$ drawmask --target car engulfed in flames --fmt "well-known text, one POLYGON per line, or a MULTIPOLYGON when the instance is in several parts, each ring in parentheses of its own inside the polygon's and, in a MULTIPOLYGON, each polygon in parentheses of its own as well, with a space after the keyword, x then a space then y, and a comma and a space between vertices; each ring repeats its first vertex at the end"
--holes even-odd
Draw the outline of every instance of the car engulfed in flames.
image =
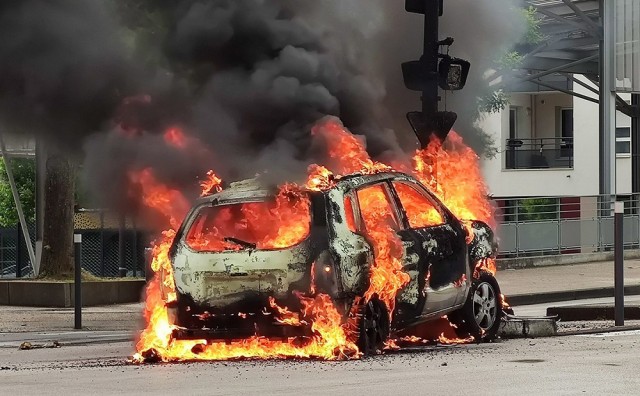
POLYGON ((454 133, 447 151, 439 141, 416 153, 413 169, 402 165, 391 166, 371 160, 360 142, 335 119, 326 119, 313 128, 313 136, 326 142, 329 160, 327 166, 311 165, 305 185, 287 184, 275 187, 264 186, 259 178, 234 183, 223 189, 222 182, 212 171, 202 183, 203 196, 190 210, 179 193, 157 183, 148 169, 130 174, 131 181, 142 186, 145 204, 169 217, 171 227, 154 244, 152 269, 157 273, 147 287, 146 308, 147 327, 140 336, 134 361, 206 360, 239 358, 308 357, 326 359, 351 358, 372 354, 408 341, 428 342, 411 330, 444 322, 429 339, 445 343, 494 339, 501 320, 503 298, 493 275, 496 246, 490 226, 491 212, 477 166, 477 158, 454 133), (441 167, 448 162, 455 173, 442 173, 441 167))

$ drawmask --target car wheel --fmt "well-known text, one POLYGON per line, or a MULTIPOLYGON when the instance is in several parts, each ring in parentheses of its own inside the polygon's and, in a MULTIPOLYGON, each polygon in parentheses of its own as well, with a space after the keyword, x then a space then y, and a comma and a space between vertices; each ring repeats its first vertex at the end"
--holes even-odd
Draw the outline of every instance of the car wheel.
POLYGON ((357 344, 361 352, 366 356, 374 355, 383 349, 385 342, 389 335, 389 317, 385 305, 380 301, 376 299, 372 299, 363 306, 362 316, 359 327, 359 336, 357 344))
POLYGON ((465 305, 459 310, 450 315, 451 322, 456 325, 461 337, 465 337, 470 334, 480 341, 490 341, 496 338, 502 319, 501 296, 499 286, 494 276, 487 272, 481 272, 478 278, 473 280, 465 305))

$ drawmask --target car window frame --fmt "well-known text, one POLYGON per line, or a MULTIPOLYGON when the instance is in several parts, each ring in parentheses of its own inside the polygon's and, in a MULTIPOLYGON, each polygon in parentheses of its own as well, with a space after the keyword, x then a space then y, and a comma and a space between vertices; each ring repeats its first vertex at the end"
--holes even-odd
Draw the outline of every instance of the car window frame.
MULTIPOLYGON (((362 220, 357 192, 356 190, 351 190, 344 194, 343 195, 343 204, 345 207, 345 216, 349 215, 348 214, 346 206, 348 201, 351 207, 351 213, 353 217, 355 227, 355 231, 350 230, 348 231, 354 232, 360 234, 363 228, 363 220, 362 220)), ((349 220, 345 219, 345 223, 348 229, 348 221, 349 220)))
POLYGON ((354 201, 352 198, 352 203, 357 233, 361 235, 366 235, 366 226, 363 218, 358 195, 358 191, 373 187, 379 185, 382 187, 388 202, 392 210, 392 214, 398 226, 398 229, 393 231, 398 232, 404 230, 404 221, 399 210, 395 196, 388 183, 388 180, 384 179, 385 180, 379 180, 359 186, 350 191, 355 199, 354 201))
POLYGON ((414 229, 409 222, 409 217, 395 188, 394 183, 398 183, 406 185, 410 188, 412 188, 429 201, 438 212, 442 218, 442 222, 441 224, 424 227, 416 227, 419 228, 430 228, 441 227, 451 223, 449 213, 441 202, 429 192, 425 187, 414 181, 402 179, 389 179, 387 182, 392 193, 401 216, 404 229, 414 229))

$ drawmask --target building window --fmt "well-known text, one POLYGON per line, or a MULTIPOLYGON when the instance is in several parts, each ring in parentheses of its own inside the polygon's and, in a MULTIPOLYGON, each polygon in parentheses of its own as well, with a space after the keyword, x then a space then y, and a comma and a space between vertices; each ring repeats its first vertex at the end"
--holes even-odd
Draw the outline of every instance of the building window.
POLYGON ((631 154, 631 131, 630 127, 620 127, 616 129, 616 152, 617 156, 623 156, 621 157, 627 156, 631 154))
POLYGON ((573 139, 574 135, 574 124, 573 109, 567 108, 569 109, 561 109, 561 137, 567 139, 573 139))
POLYGON ((559 154, 560 158, 566 159, 569 158, 573 158, 574 136, 574 113, 572 108, 561 109, 560 117, 561 115, 560 126, 560 139, 559 143, 560 147, 559 154))
POLYGON ((509 111, 509 139, 513 139, 517 138, 517 130, 518 116, 517 118, 518 109, 515 107, 511 107, 509 111))

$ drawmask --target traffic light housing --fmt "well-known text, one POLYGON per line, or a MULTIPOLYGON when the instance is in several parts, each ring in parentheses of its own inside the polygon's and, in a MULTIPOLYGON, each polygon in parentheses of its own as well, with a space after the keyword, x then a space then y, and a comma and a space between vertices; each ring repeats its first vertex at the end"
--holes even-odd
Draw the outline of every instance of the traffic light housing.
MULTIPOLYGON (((421 14, 425 14, 425 0, 405 0, 405 8, 407 12, 421 14)), ((432 1, 437 1, 439 4, 439 16, 443 15, 444 4, 444 0, 429 0, 432 1)))
POLYGON ((462 59, 441 55, 442 59, 439 64, 437 73, 431 72, 427 68, 422 61, 412 61, 403 63, 402 68, 404 83, 407 88, 414 91, 423 91, 429 88, 430 82, 437 80, 438 86, 444 90, 454 91, 463 89, 466 83, 470 69, 470 62, 462 59))
POLYGON ((468 76, 470 68, 470 62, 462 59, 449 57, 450 56, 444 56, 440 62, 438 68, 439 74, 439 78, 438 82, 441 89, 451 91, 460 90, 465 86, 468 76))

